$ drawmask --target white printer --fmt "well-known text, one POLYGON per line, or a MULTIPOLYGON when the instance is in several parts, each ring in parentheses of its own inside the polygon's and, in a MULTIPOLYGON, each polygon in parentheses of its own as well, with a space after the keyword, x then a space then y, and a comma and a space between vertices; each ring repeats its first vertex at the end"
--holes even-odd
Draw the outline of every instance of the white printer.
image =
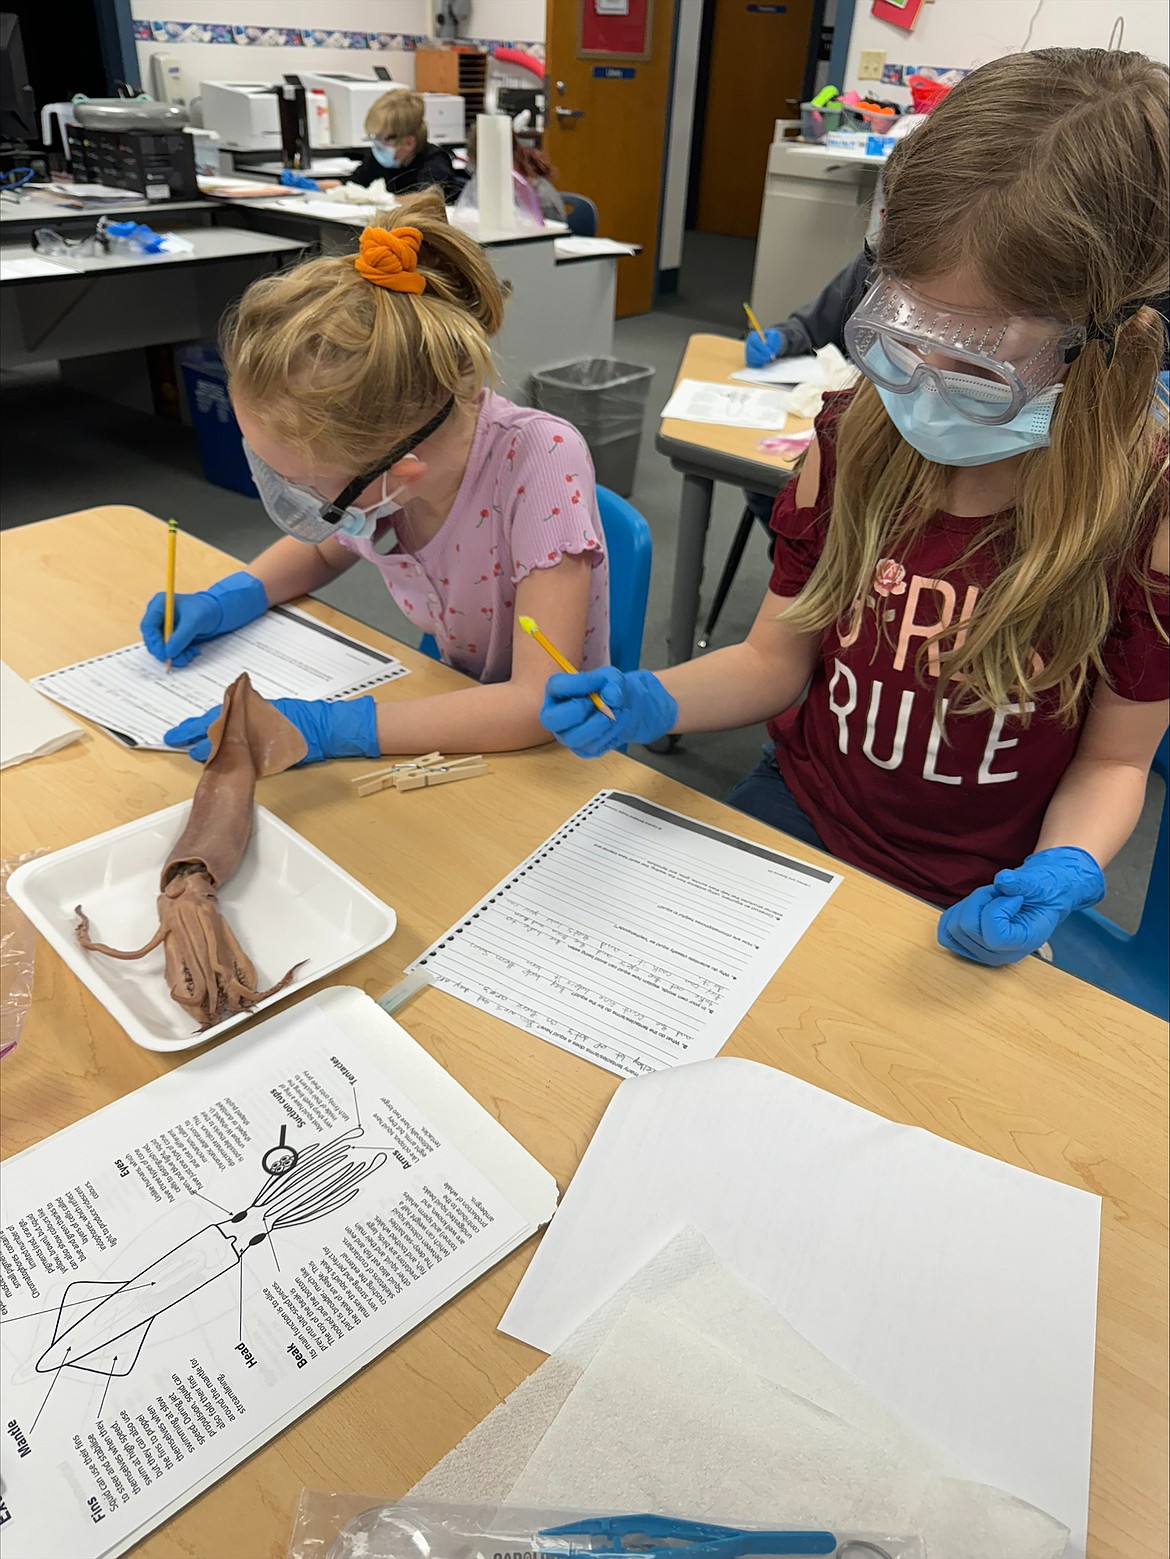
POLYGON ((425 115, 429 139, 432 143, 441 145, 464 144, 466 140, 465 113, 465 102, 462 96, 457 94, 424 93, 425 115))
POLYGON ((202 105, 203 126, 217 134, 223 148, 231 150, 282 149, 277 99, 271 82, 227 81, 201 81, 199 89, 202 105))
MULTIPOLYGON (((199 88, 204 128, 216 133, 223 148, 236 151, 282 150, 278 101, 272 82, 239 81, 202 81, 199 88)), ((319 118, 313 111, 310 90, 307 116, 310 146, 316 148, 329 145, 328 124, 324 114, 319 118)), ((305 82, 307 87, 316 87, 316 83, 305 82)))
POLYGON ((327 96, 332 144, 336 146, 353 147, 364 145, 368 138, 364 127, 366 115, 377 100, 389 92, 408 89, 400 83, 370 78, 347 72, 316 72, 298 71, 297 75, 306 88, 322 89, 327 96))

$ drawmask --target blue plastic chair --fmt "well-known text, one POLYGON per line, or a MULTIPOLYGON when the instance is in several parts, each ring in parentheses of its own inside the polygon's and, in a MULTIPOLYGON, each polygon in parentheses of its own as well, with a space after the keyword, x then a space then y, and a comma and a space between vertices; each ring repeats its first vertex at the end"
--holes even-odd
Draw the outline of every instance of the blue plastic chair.
POLYGON ((599 217, 597 206, 591 198, 577 193, 561 192, 562 198, 566 213, 565 219, 572 235, 583 237, 593 237, 597 235, 599 217))
MULTIPOLYGON (((598 510, 609 564, 610 598, 610 663, 623 671, 633 671, 639 668, 651 569, 652 545, 650 529, 644 517, 626 500, 609 490, 599 487, 597 491, 598 510)), ((419 645, 419 650, 434 659, 440 658, 434 636, 425 635, 419 645)))
POLYGON ((1165 734, 1150 767, 1167 786, 1146 896, 1138 929, 1131 935, 1094 909, 1072 913, 1050 939, 1054 965, 1166 1020, 1170 1020, 1170 970, 1167 957, 1170 919, 1170 786, 1166 783, 1170 764, 1170 733, 1165 734))

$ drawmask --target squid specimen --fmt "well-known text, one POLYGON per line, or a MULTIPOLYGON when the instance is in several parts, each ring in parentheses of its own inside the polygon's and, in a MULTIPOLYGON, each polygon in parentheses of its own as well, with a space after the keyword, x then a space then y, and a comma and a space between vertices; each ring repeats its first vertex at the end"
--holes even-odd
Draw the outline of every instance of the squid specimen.
POLYGON ((220 714, 208 731, 212 749, 194 795, 187 825, 162 870, 158 930, 148 943, 136 951, 118 950, 90 939, 89 921, 79 904, 77 934, 81 947, 116 959, 137 960, 162 944, 170 995, 205 1029, 246 1010, 288 985, 300 966, 298 962, 268 990, 258 990, 256 971, 218 907, 217 892, 237 870, 252 831, 255 780, 280 772, 302 760, 308 749, 304 738, 292 723, 256 692, 245 672, 227 689, 220 714))
POLYGON ((360 1159, 354 1156, 353 1145, 364 1134, 361 1125, 284 1158, 285 1166, 269 1173, 253 1201, 234 1216, 209 1224, 124 1282, 75 1282, 67 1286, 59 1306, 52 1342, 36 1362, 36 1371, 45 1375, 69 1367, 112 1378, 131 1373, 155 1319, 228 1273, 239 1271, 249 1250, 265 1242, 277 1230, 315 1221, 340 1209, 356 1195, 362 1181, 388 1161, 386 1152, 363 1150, 360 1159))

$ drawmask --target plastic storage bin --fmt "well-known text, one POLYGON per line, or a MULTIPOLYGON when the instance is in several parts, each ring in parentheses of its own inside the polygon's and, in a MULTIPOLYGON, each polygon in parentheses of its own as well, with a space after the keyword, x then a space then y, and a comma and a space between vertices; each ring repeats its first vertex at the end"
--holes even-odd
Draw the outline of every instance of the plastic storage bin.
POLYGON ((627 498, 632 490, 653 369, 608 358, 592 358, 534 372, 532 379, 534 405, 575 425, 586 440, 592 455, 597 483, 627 498))
POLYGON ((229 401, 226 370, 218 350, 209 346, 184 347, 176 356, 182 373, 203 471, 208 481, 250 497, 258 497, 244 453, 242 436, 229 401))
POLYGON ((805 142, 816 143, 823 142, 827 134, 841 128, 843 117, 843 107, 838 103, 827 106, 816 106, 808 102, 800 104, 801 118, 801 137, 805 142))

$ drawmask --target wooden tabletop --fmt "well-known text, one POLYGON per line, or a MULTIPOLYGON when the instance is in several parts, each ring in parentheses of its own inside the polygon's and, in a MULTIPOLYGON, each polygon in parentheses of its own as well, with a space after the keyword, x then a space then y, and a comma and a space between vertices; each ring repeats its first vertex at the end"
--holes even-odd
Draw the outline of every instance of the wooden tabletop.
MULTIPOLYGON (((660 422, 659 436, 692 447, 698 459, 704 453, 720 453, 780 470, 790 470, 797 457, 762 453, 758 447, 761 440, 769 436, 769 430, 726 427, 666 417, 660 422)), ((744 345, 743 340, 708 334, 697 334, 690 337, 675 381, 676 386, 683 379, 722 384, 732 383, 731 374, 744 367, 744 345)), ((811 420, 790 415, 782 432, 790 434, 811 427, 811 420)))
MULTIPOLYGON (((1161 1023, 1034 960, 993 971, 950 957, 935 946, 936 911, 836 862, 846 879, 734 1034, 725 1051, 778 1067, 860 1105, 1103 1197, 1090 1552, 1092 1559, 1163 1559, 1167 1551, 1167 1046, 1161 1023)), ((136 1552, 151 1559, 282 1559, 302 1486, 399 1496, 540 1363, 543 1356, 495 1329, 534 1248, 531 1241, 148 1538, 136 1552)), ((324 764, 264 781, 262 802, 398 910, 392 941, 331 977, 379 996, 438 934, 599 788, 614 785, 774 846, 775 832, 620 755, 584 764, 562 749, 491 757, 489 776, 459 786, 354 800, 351 763, 324 764)), ((165 527, 134 509, 107 507, 8 531, 2 536, 3 659, 25 678, 132 641, 143 602, 159 586, 165 527)), ((566 1186, 619 1079, 431 988, 404 1010, 406 1028, 566 1186)), ((183 1062, 138 1048, 42 942, 37 955, 35 998, 19 1049, 2 1064, 4 1152, 24 1148, 183 1062)), ((81 742, 3 773, 3 856, 42 846, 56 849, 191 796, 198 772, 186 756, 129 752, 93 731, 81 742)), ((413 672, 377 695, 393 701, 462 685, 464 678, 320 605, 311 612, 399 655, 413 672)), ((182 587, 200 588, 239 564, 186 535, 182 544, 182 587)))

